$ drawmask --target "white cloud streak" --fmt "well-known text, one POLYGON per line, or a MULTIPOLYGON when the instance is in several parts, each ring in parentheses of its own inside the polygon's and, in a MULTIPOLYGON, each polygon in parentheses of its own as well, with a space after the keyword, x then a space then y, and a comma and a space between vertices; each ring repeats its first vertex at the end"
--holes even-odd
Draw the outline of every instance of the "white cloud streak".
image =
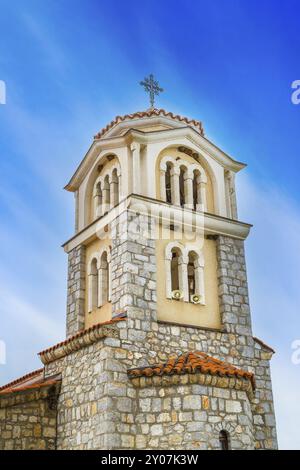
POLYGON ((298 286, 300 275, 300 255, 299 244, 300 222, 300 210, 295 202, 286 195, 283 189, 272 185, 262 185, 254 181, 246 175, 238 176, 239 183, 238 197, 241 219, 254 224, 252 231, 246 244, 246 252, 250 293, 250 298, 254 333, 275 348, 276 353, 271 362, 279 443, 281 449, 300 449, 300 442, 298 428, 300 420, 300 405, 299 398, 300 376, 300 367, 293 364, 291 360, 292 352, 291 345, 294 340, 300 337, 299 315, 300 291, 298 286))

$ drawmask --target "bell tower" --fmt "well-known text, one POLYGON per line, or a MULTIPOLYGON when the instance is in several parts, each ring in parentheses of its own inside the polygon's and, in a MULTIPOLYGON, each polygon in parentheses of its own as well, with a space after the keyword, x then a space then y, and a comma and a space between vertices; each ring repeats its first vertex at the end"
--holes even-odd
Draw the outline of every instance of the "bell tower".
POLYGON ((277 449, 277 442, 270 365, 274 350, 252 335, 244 245, 251 226, 238 218, 234 176, 246 166, 229 156, 206 137, 201 122, 154 107, 154 97, 162 90, 152 75, 142 82, 150 96, 149 110, 117 117, 97 134, 65 189, 75 194, 75 234, 63 245, 68 257, 68 276, 66 340, 38 353, 44 367, 0 388, 0 448, 159 450, 277 449), (18 433, 12 432, 17 421, 18 433))
POLYGON ((139 428, 139 432, 130 431, 132 437, 118 439, 110 441, 111 448, 194 448, 192 441, 202 448, 216 448, 220 445, 216 435, 231 436, 231 448, 277 448, 276 432, 269 366, 273 350, 253 337, 248 292, 244 243, 252 226, 238 219, 235 185, 235 175, 246 166, 229 156, 206 137, 201 122, 152 107, 145 111, 117 117, 96 135, 91 146, 66 187, 75 194, 75 235, 63 245, 68 257, 67 337, 71 341, 74 336, 119 319, 118 340, 110 341, 110 356, 127 371, 130 400, 135 401, 136 415, 130 417, 139 428), (177 399, 177 385, 187 384, 186 397, 177 399), (154 404, 147 394, 161 393, 154 404), (177 425, 179 437, 171 438, 173 427, 177 425), (176 374, 197 374, 178 379, 176 374), (174 396, 174 400, 164 402, 162 397, 174 396), (208 430, 204 439, 203 426, 208 430), (159 409, 153 408, 160 401, 159 409))
POLYGON ((251 226, 237 220, 237 214, 234 177, 245 165, 232 159, 205 138, 202 123, 161 110, 151 108, 145 112, 119 117, 95 136, 94 142, 66 188, 75 193, 76 233, 64 246, 69 255, 68 301, 67 312, 67 336, 71 336, 82 329, 110 319, 125 309, 136 308, 150 309, 157 320, 173 323, 220 330, 224 328, 234 331, 242 329, 251 336, 251 329, 243 244, 251 226))

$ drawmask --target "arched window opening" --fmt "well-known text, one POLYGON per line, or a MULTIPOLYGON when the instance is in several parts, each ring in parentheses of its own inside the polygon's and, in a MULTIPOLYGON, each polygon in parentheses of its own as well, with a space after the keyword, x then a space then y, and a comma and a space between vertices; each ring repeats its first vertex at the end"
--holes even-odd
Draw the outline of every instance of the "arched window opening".
POLYGON ((229 444, 229 433, 225 430, 221 430, 219 434, 220 449, 223 450, 228 450, 230 449, 229 444))
POLYGON ((183 207, 184 207, 186 200, 185 181, 186 168, 182 167, 180 169, 179 181, 180 199, 180 206, 183 207))
POLYGON ((112 203, 112 207, 114 207, 119 204, 119 179, 117 171, 117 169, 115 168, 112 173, 111 192, 112 203))
POLYGON ((165 175, 165 179, 166 197, 166 202, 171 204, 172 202, 172 197, 171 178, 171 172, 172 166, 169 164, 167 164, 165 175))
POLYGON ((99 306, 102 306, 109 301, 109 281, 110 283, 109 276, 109 270, 108 255, 106 251, 104 251, 101 256, 100 261, 100 269, 99 290, 99 306))
POLYGON ((88 306, 88 311, 91 312, 98 306, 98 272, 97 259, 93 258, 91 262, 90 267, 88 281, 88 288, 89 292, 88 299, 89 299, 88 306))
POLYGON ((189 252, 188 269, 188 282, 189 296, 189 300, 195 293, 196 295, 196 285, 195 266, 196 256, 192 251, 190 254, 189 252))
POLYGON ((172 252, 171 267, 171 289, 172 291, 181 289, 180 288, 179 281, 179 259, 180 253, 178 249, 174 248, 173 248, 171 254, 172 252))
POLYGON ((197 210, 199 208, 200 202, 199 185, 200 175, 199 171, 195 170, 193 173, 193 206, 194 210, 197 210))
POLYGON ((94 193, 94 219, 95 219, 101 216, 102 210, 102 197, 101 182, 98 182, 96 185, 94 193))
POLYGON ((110 208, 110 192, 109 177, 110 176, 106 175, 104 180, 103 195, 103 200, 104 208, 103 210, 104 214, 108 212, 110 208))

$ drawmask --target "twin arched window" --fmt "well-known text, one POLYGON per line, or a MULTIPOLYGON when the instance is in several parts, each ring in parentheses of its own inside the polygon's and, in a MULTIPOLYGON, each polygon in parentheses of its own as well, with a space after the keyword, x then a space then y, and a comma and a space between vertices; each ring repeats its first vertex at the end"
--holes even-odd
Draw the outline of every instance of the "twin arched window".
POLYGON ((191 164, 180 159, 176 159, 172 157, 164 157, 160 164, 160 190, 161 198, 168 203, 191 209, 205 211, 207 210, 206 195, 206 188, 207 178, 205 173, 200 164, 191 164))
POLYGON ((167 245, 165 253, 166 285, 166 297, 170 299, 176 298, 174 292, 179 291, 181 295, 177 298, 187 302, 205 304, 204 271, 204 260, 202 252, 191 247, 185 246, 179 243, 172 242, 167 245))
POLYGON ((98 177, 94 185, 93 195, 94 205, 94 219, 95 219, 103 215, 118 204, 120 199, 120 171, 119 164, 111 169, 105 174, 98 177))
POLYGON ((110 253, 107 248, 98 253, 95 253, 91 258, 91 260, 88 266, 88 312, 90 313, 95 309, 101 307, 106 303, 110 301, 111 295, 110 289, 111 281, 111 270, 110 253))

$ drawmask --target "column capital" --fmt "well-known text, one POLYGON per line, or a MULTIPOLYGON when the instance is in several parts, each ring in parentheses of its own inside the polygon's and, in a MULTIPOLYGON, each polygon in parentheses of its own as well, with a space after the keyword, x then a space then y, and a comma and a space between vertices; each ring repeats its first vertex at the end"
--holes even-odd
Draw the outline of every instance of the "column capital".
POLYGON ((132 152, 139 151, 140 151, 141 145, 139 142, 133 141, 130 145, 130 149, 132 152))
POLYGON ((174 175, 179 176, 180 174, 180 168, 176 166, 174 166, 172 167, 170 172, 172 176, 174 175))

